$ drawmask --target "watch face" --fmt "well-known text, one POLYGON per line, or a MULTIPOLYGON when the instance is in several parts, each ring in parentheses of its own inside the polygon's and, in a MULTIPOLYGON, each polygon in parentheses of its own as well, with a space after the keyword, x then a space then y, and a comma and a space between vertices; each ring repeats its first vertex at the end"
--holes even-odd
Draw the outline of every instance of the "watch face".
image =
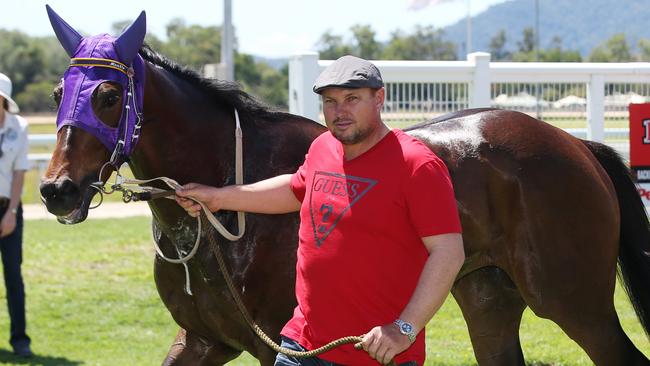
POLYGON ((400 327, 402 333, 404 334, 408 334, 412 333, 413 328, 412 328, 411 324, 404 322, 403 322, 400 327))

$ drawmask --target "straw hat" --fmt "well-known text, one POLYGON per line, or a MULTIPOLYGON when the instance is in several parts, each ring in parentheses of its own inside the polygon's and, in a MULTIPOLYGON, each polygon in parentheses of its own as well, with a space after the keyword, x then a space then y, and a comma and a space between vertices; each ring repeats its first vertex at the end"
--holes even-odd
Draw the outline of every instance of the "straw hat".
POLYGON ((12 83, 10 79, 4 74, 0 73, 0 95, 6 99, 8 103, 8 111, 11 113, 19 113, 19 108, 15 101, 11 97, 12 87, 12 83))

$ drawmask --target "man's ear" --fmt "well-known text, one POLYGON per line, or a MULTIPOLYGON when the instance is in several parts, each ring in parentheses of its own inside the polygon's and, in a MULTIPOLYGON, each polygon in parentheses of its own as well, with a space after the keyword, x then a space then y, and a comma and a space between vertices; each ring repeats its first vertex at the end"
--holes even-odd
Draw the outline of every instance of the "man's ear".
POLYGON ((382 87, 375 91, 375 100, 378 111, 380 112, 383 107, 385 100, 385 89, 386 88, 382 87))

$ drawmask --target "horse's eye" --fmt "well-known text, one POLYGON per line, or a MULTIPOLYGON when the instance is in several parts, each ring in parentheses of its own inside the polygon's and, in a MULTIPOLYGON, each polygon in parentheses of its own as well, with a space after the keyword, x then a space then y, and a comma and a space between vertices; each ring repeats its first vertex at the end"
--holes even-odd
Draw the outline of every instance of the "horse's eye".
POLYGON ((112 107, 117 104, 120 98, 119 94, 116 92, 108 92, 102 99, 102 101, 103 107, 108 108, 112 107))

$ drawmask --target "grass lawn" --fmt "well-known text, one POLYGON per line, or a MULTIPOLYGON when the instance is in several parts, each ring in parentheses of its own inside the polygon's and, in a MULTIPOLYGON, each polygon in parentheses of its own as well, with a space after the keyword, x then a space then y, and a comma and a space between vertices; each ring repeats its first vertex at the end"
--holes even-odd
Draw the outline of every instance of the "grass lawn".
MULTIPOLYGON (((159 299, 153 282, 152 267, 153 254, 148 217, 127 219, 91 220, 75 226, 65 226, 52 221, 41 220, 27 221, 25 227, 24 273, 27 293, 28 327, 36 357, 28 361, 16 359, 9 353, 7 316, 4 308, 0 312, 0 365, 159 365, 174 337, 177 327, 159 299)), ((585 354, 552 323, 536 318, 527 311, 522 326, 521 338, 527 360, 533 365, 591 365, 585 354)), ((427 331, 429 357, 426 365, 475 365, 464 321, 455 302, 450 298, 430 324, 427 331)), ((615 302, 627 332, 640 349, 644 349, 649 356, 650 344, 643 333, 625 296, 618 290, 615 302)), ((228 364, 240 366, 257 364, 250 355, 245 355, 228 364)))

